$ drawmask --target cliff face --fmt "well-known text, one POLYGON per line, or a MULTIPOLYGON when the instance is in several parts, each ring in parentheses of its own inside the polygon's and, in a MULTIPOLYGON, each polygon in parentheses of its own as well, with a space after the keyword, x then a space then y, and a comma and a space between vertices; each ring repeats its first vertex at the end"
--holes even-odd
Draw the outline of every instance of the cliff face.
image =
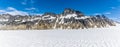
MULTIPOLYGON (((110 20, 110 19, 103 15, 90 16, 86 16, 81 12, 73 9, 67 8, 63 11, 63 13, 61 14, 57 14, 49 12, 46 13, 41 16, 19 16, 21 15, 14 16, 8 15, 6 16, 8 20, 9 21, 3 21, 1 20, 2 25, 11 26, 16 26, 17 29, 21 29, 21 27, 17 28, 17 26, 21 26, 21 24, 23 28, 24 27, 26 29, 77 29, 92 28, 99 28, 111 26, 115 26, 115 25, 114 21, 110 20), (7 17, 8 16, 10 17, 7 17)), ((3 17, 2 15, 1 17, 3 17)))

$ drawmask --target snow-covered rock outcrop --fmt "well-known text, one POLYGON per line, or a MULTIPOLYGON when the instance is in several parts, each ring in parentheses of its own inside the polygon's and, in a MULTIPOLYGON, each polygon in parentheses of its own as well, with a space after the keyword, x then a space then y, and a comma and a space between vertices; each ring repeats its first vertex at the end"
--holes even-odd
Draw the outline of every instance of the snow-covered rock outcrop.
POLYGON ((15 26, 13 25, 17 26, 22 25, 27 26, 24 28, 35 29, 77 29, 92 28, 99 28, 111 26, 115 26, 116 25, 115 22, 108 18, 104 15, 89 16, 86 16, 81 12, 73 9, 67 8, 60 14, 57 14, 49 12, 44 13, 42 16, 38 16, 38 15, 33 16, 25 15, 27 16, 15 15, 17 16, 8 15, 8 14, 4 16, 0 16, 0 23, 1 23, 8 26, 10 25, 15 26))

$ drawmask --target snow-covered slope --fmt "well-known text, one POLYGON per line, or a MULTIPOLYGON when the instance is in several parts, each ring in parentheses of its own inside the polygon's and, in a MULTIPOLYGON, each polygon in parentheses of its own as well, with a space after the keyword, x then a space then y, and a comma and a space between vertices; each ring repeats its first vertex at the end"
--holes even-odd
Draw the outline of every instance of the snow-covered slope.
POLYGON ((42 16, 34 15, 35 16, 27 15, 26 16, 18 15, 14 16, 9 14, 4 14, 0 15, 0 25, 7 25, 2 28, 0 28, 0 29, 7 30, 14 30, 23 29, 21 30, 25 29, 23 30, 28 29, 40 29, 38 30, 43 29, 79 29, 94 28, 101 28, 111 26, 115 26, 115 25, 114 21, 113 21, 105 16, 106 15, 102 15, 88 16, 85 15, 81 12, 73 9, 67 8, 60 14, 57 14, 49 12, 44 13, 42 16), (11 28, 8 27, 11 26, 11 28))
POLYGON ((86 29, 70 30, 59 30, 61 29, 57 30, 0 30, 0 47, 120 47, 120 24, 117 24, 117 26, 115 26, 104 28, 92 28, 86 29))

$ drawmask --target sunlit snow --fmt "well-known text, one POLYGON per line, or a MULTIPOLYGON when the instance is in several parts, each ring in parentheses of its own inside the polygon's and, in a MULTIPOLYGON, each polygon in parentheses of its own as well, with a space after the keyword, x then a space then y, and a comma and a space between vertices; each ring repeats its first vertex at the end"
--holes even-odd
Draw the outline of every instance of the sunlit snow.
POLYGON ((62 30, 60 29, 56 30, 58 29, 54 30, 1 30, 0 33, 0 47, 120 47, 120 24, 117 24, 117 26, 108 27, 104 28, 97 28, 85 29, 71 30, 73 29, 69 30, 62 30))

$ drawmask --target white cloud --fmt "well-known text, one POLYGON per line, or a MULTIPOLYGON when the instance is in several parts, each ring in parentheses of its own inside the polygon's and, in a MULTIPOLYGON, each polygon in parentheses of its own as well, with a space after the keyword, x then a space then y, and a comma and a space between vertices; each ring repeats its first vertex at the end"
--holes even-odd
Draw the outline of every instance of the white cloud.
POLYGON ((111 18, 109 18, 115 21, 120 22, 120 17, 117 18, 115 17, 111 18))
POLYGON ((7 11, 3 10, 0 10, 0 14, 5 13, 7 11))
POLYGON ((15 15, 28 15, 28 13, 27 12, 19 11, 13 11, 9 12, 5 12, 8 14, 15 15))
POLYGON ((27 3, 26 2, 22 2, 21 4, 26 5, 27 3))
POLYGON ((107 12, 103 14, 110 15, 111 13, 111 12, 107 12))
POLYGON ((36 13, 35 15, 39 15, 42 16, 43 14, 36 13))
POLYGON ((30 8, 25 8, 25 10, 35 10, 37 8, 32 7, 30 8))
POLYGON ((112 9, 116 9, 116 7, 109 7, 112 9))
POLYGON ((24 0, 24 1, 20 3, 23 5, 27 5, 28 3, 29 1, 30 3, 31 4, 33 5, 33 3, 36 3, 32 0, 24 0))
POLYGON ((7 10, 14 11, 18 11, 16 9, 12 7, 8 7, 7 10))
POLYGON ((9 7, 5 10, 0 10, 0 13, 4 14, 2 13, 6 14, 17 15, 28 15, 28 13, 23 11, 20 11, 12 7, 9 7))
POLYGON ((103 13, 95 13, 92 15, 103 15, 101 14, 109 15, 113 13, 110 12, 107 12, 103 13))
POLYGON ((101 13, 94 13, 96 14, 92 14, 95 15, 101 15, 101 13))
POLYGON ((27 0, 23 0, 25 1, 21 2, 22 5, 27 5, 27 0))
POLYGON ((0 14, 1 13, 7 12, 4 10, 0 10, 0 14))

